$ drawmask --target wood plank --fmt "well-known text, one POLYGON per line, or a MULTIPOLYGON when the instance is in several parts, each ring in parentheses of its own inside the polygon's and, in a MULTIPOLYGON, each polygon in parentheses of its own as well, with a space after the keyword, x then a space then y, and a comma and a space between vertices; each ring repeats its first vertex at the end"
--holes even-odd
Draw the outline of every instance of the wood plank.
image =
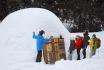
POLYGON ((56 55, 56 60, 60 60, 59 53, 58 42, 58 38, 54 38, 54 42, 56 43, 54 43, 56 55))
POLYGON ((44 44, 43 54, 44 60, 46 64, 48 63, 47 54, 47 44, 44 44))
POLYGON ((66 61, 66 56, 65 47, 64 38, 58 38, 59 51, 59 53, 60 59, 64 58, 66 61))

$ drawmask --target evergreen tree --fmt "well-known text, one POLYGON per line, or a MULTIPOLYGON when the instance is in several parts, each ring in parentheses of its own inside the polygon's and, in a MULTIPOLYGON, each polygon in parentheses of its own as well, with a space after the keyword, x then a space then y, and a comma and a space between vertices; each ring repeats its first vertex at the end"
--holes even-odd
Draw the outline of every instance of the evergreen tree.
POLYGON ((86 29, 90 31, 91 32, 101 31, 102 28, 104 31, 104 8, 103 10, 104 6, 104 0, 0 0, 0 20, 3 20, 8 14, 18 10, 21 9, 33 7, 39 8, 43 8, 49 10, 58 16, 62 22, 65 22, 69 24, 70 26, 71 24, 71 27, 67 28, 70 30, 68 31, 75 32, 81 32, 86 29), (72 20, 73 22, 74 23, 70 23, 69 20, 72 20), (73 28, 72 26, 73 25, 73 28))
POLYGON ((8 15, 8 10, 7 5, 8 7, 6 0, 0 0, 0 20, 1 22, 4 18, 5 17, 8 15))

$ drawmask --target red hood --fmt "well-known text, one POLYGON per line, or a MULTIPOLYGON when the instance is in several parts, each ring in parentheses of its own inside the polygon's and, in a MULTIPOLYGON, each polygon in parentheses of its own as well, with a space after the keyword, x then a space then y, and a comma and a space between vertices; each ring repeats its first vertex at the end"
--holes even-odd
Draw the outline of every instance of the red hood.
MULTIPOLYGON (((82 40, 84 38, 82 37, 78 38, 82 40)), ((77 38, 74 39, 77 41, 77 38)))
POLYGON ((80 39, 83 39, 83 37, 80 37, 80 39))

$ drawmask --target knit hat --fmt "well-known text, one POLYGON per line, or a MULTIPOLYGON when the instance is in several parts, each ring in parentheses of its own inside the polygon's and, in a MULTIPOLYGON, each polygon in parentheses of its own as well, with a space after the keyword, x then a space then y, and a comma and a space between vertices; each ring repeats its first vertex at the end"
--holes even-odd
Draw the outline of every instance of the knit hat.
POLYGON ((76 38, 79 38, 81 36, 77 35, 76 34, 76 38))
POLYGON ((94 37, 97 37, 95 36, 97 35, 93 34, 94 37))

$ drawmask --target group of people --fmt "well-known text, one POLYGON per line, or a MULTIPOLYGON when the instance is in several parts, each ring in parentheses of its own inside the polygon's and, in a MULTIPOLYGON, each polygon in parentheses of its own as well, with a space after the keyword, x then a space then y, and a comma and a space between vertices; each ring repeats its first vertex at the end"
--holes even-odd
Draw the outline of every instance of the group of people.
POLYGON ((98 39, 94 33, 91 38, 90 38, 87 30, 84 30, 83 35, 83 37, 82 37, 78 35, 76 36, 75 40, 73 40, 75 39, 71 40, 69 50, 68 50, 70 54, 69 59, 72 60, 72 54, 75 49, 77 50, 77 60, 80 60, 80 51, 82 48, 83 59, 87 58, 86 57, 86 49, 89 44, 90 48, 90 56, 89 54, 90 59, 93 55, 95 55, 98 44, 98 39))
MULTIPOLYGON (((76 36, 75 40, 71 40, 70 45, 69 51, 71 56, 71 60, 72 58, 72 54, 75 49, 77 50, 77 60, 80 60, 80 51, 82 47, 83 51, 83 59, 87 58, 86 57, 86 49, 89 44, 90 46, 91 52, 90 53, 90 57, 92 57, 92 55, 95 55, 98 42, 97 41, 96 35, 94 34, 93 33, 91 40, 90 37, 87 35, 89 35, 87 30, 86 29, 83 33, 83 37, 82 37, 78 35, 76 36)), ((52 36, 51 35, 49 39, 45 39, 43 36, 44 33, 45 35, 45 31, 41 30, 41 32, 40 30, 38 35, 35 34, 35 32, 33 32, 33 38, 36 39, 37 54, 36 61, 37 62, 41 62, 42 55, 42 51, 44 46, 44 42, 48 42, 52 40, 51 39, 54 37, 52 36)))

